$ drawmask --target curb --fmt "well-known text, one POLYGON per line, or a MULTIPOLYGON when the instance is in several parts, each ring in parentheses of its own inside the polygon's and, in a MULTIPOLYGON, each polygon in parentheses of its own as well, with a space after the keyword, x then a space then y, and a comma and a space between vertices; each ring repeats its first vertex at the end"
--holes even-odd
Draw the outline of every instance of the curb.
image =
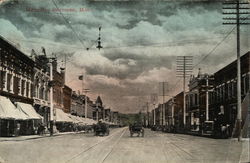
MULTIPOLYGON (((50 135, 40 136, 32 137, 30 138, 18 139, 18 136, 17 139, 11 139, 7 140, 8 138, 4 140, 0 140, 0 142, 15 141, 17 142, 18 141, 34 140, 35 139, 50 138, 59 136, 68 135, 73 134, 71 135, 76 134, 81 134, 86 132, 72 132, 68 133, 63 133, 55 134, 51 136, 50 135)), ((1 158, 0 160, 1 162, 1 158)))

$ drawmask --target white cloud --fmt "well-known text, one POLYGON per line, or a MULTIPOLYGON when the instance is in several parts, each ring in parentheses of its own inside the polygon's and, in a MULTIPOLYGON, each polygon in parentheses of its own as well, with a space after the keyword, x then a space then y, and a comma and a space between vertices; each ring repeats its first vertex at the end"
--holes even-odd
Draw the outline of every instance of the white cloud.
POLYGON ((0 35, 7 39, 15 44, 18 44, 19 43, 18 39, 21 40, 19 39, 23 39, 26 37, 23 34, 23 32, 17 29, 17 27, 12 24, 9 20, 4 19, 0 19, 1 28, 0 29, 0 35))

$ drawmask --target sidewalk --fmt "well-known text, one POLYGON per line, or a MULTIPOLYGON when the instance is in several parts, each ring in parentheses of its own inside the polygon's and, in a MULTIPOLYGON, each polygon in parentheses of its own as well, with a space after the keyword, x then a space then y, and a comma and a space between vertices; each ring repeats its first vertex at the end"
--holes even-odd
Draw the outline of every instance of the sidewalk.
POLYGON ((56 133, 52 135, 54 136, 50 136, 50 134, 40 135, 29 135, 14 137, 0 137, 0 142, 11 141, 22 141, 36 139, 45 138, 59 136, 74 134, 85 133, 85 131, 81 131, 77 132, 68 132, 56 133))

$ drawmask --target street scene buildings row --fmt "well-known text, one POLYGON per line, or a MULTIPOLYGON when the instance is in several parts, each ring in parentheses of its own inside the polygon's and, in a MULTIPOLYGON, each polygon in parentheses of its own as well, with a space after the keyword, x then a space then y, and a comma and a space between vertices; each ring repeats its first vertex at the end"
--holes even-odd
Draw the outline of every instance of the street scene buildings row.
MULTIPOLYGON (((50 88, 53 87, 53 105, 55 112, 53 115, 55 120, 58 121, 64 118, 56 116, 56 111, 60 110, 59 113, 63 110, 63 114, 73 115, 77 117, 82 117, 95 120, 97 121, 101 119, 114 124, 119 124, 119 113, 103 107, 100 95, 95 102, 91 101, 89 97, 86 98, 87 102, 85 103, 85 95, 77 93, 65 84, 65 67, 61 67, 58 72, 57 58, 55 57, 49 58, 44 47, 42 47, 42 53, 37 53, 33 48, 30 55, 26 55, 10 42, 2 37, 0 37, 0 98, 1 96, 0 105, 0 136, 7 136, 14 135, 15 128, 23 128, 23 132, 19 134, 31 134, 35 132, 30 130, 35 130, 39 124, 43 124, 46 129, 49 129, 51 117, 50 104, 50 88), (24 123, 23 120, 25 119, 17 116, 22 114, 20 113, 15 110, 17 117, 13 117, 10 111, 12 104, 17 107, 17 103, 26 104, 33 109, 39 118, 26 118, 24 123), (50 80, 50 68, 49 64, 52 64, 53 80, 50 80), (86 117, 84 111, 86 103, 88 109, 86 117), (28 130, 27 127, 33 128, 28 130), (10 112, 9 116, 6 112, 10 112), (3 104, 8 103, 8 106, 3 104)), ((27 107, 22 110, 23 112, 27 111, 27 107)), ((29 113, 25 113, 29 115, 29 113)))
MULTIPOLYGON (((154 130, 160 130, 168 132, 174 132, 187 133, 201 135, 207 135, 217 137, 227 137, 236 136, 239 130, 236 126, 237 112, 237 82, 236 77, 237 65, 236 60, 230 64, 219 70, 213 74, 202 73, 200 70, 197 76, 191 76, 188 86, 188 90, 186 93, 186 124, 183 123, 183 92, 182 92, 171 98, 164 104, 160 104, 154 109, 152 111, 149 117, 144 117, 149 119, 148 125, 154 130), (166 116, 162 116, 164 112, 166 116)), ((250 101, 249 93, 250 81, 250 52, 248 52, 241 57, 241 83, 242 117, 242 125, 241 129, 244 137, 249 136, 250 101)))

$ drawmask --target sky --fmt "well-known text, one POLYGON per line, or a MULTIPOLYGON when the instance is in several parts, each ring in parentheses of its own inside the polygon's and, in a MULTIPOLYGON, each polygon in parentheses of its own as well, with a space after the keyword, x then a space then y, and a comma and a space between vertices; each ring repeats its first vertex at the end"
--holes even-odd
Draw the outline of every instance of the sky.
MULTIPOLYGON (((197 75, 199 67, 203 73, 214 73, 236 59, 236 32, 234 26, 223 25, 222 3, 214 1, 166 1, 162 0, 154 1, 134 1, 76 0, 47 0, 43 1, 33 0, 0 0, 0 34, 19 48, 28 56, 33 48, 37 53, 41 53, 41 47, 45 47, 48 56, 55 54, 58 59, 59 66, 65 66, 66 58, 66 84, 75 91, 82 90, 82 82, 77 79, 79 75, 84 74, 84 88, 90 89, 89 95, 93 101, 99 95, 102 99, 105 107, 124 113, 134 113, 145 110, 146 102, 150 102, 150 95, 155 92, 159 95, 158 100, 162 103, 162 88, 159 82, 166 82, 165 91, 166 99, 182 91, 182 79, 176 77, 176 56, 193 56, 193 74, 197 75), (101 26, 101 45, 104 47, 100 50, 96 49, 99 30, 101 26)), ((249 49, 249 29, 245 26, 241 26, 241 55, 245 54, 249 49)), ((148 108, 152 110, 152 104, 148 108)))

